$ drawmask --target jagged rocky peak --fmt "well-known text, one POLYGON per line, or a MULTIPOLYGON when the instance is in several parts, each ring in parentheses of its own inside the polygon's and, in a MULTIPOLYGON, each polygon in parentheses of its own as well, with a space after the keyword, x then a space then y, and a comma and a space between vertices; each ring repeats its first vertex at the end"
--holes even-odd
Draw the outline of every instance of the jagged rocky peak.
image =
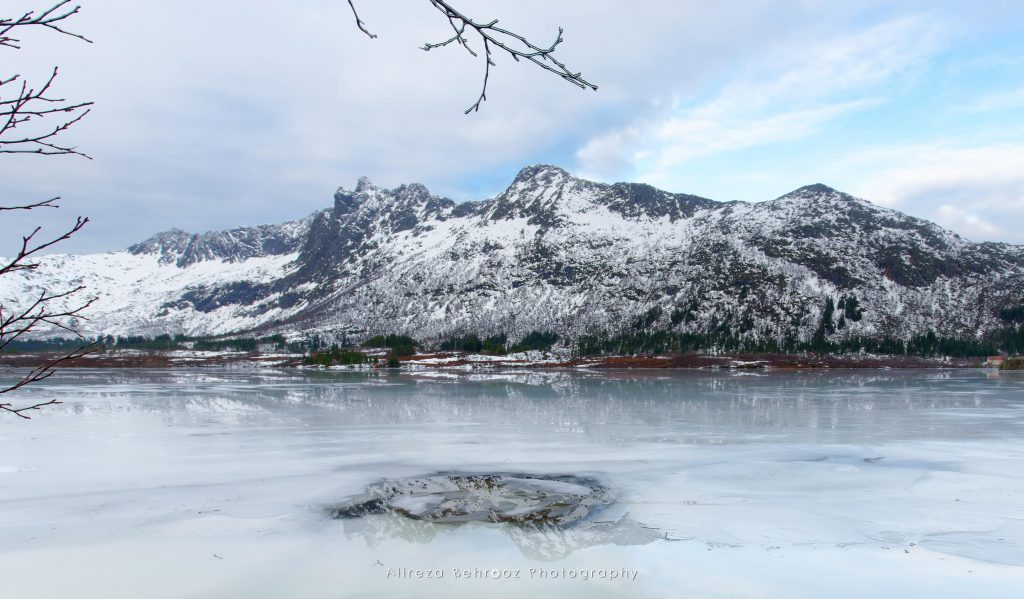
POLYGON ((143 241, 132 245, 128 248, 129 252, 136 255, 147 254, 159 254, 163 256, 173 255, 174 257, 171 261, 176 260, 187 248, 195 235, 177 228, 158 233, 143 241))
POLYGON ((360 203, 355 192, 349 192, 343 188, 339 188, 334 195, 334 214, 336 218, 350 213, 356 210, 360 203))
POLYGON ((521 169, 513 181, 513 185, 521 183, 552 184, 559 178, 573 178, 568 172, 557 166, 542 164, 537 165, 527 166, 521 169))
POLYGON ((567 214, 589 210, 596 194, 581 193, 586 190, 600 188, 600 184, 573 177, 565 170, 555 166, 540 164, 522 168, 508 187, 492 199, 485 203, 489 220, 499 220, 513 218, 529 218, 535 224, 549 225, 564 221, 567 214))
POLYGON ((347 215, 355 211, 370 198, 380 191, 371 181, 368 177, 363 176, 358 179, 356 186, 353 190, 349 190, 344 187, 339 187, 334 195, 334 216, 337 218, 347 215))
POLYGON ((334 208, 336 216, 342 216, 356 210, 361 206, 372 204, 375 209, 400 206, 405 207, 435 203, 455 203, 445 198, 431 195, 427 187, 419 183, 413 183, 403 184, 393 189, 385 189, 374 185, 367 176, 359 177, 356 187, 351 192, 343 187, 339 187, 335 194, 335 204, 334 208))
POLYGON ((354 189, 349 190, 342 186, 338 188, 334 195, 334 205, 333 210, 335 218, 339 218, 347 215, 353 212, 373 198, 386 191, 375 186, 367 176, 363 176, 358 179, 354 189))
POLYGON ((434 198, 423 184, 415 183, 399 185, 394 191, 395 198, 402 202, 412 204, 422 204, 427 203, 434 198))
POLYGON ((392 189, 374 186, 367 177, 361 177, 353 191, 341 187, 336 191, 333 211, 318 218, 310 229, 301 251, 302 272, 321 278, 332 275, 337 256, 353 252, 369 252, 379 248, 384 243, 383 238, 371 239, 376 235, 395 234, 411 230, 428 221, 448 219, 456 203, 449 199, 431 195, 425 186, 418 183, 404 184, 392 189))
POLYGON ((346 195, 351 196, 360 195, 364 196, 372 193, 380 189, 366 176, 362 176, 358 178, 356 186, 351 190, 350 190, 343 186, 339 186, 335 195, 346 195))
POLYGON ((357 184, 355 188, 356 193, 364 192, 375 188, 375 187, 367 176, 363 176, 358 179, 357 184))
POLYGON ((932 224, 819 185, 804 186, 774 201, 721 203, 634 183, 605 184, 573 177, 558 167, 539 165, 523 168, 507 190, 488 200, 457 205, 414 184, 384 190, 363 179, 351 190, 339 189, 333 206, 301 221, 194 235, 180 230, 165 231, 130 248, 148 259, 127 259, 122 255, 45 263, 31 279, 3 278, 20 288, 0 291, 33 302, 42 288, 58 288, 74 275, 112 298, 90 324, 97 334, 230 333, 253 330, 299 335, 408 334, 420 340, 437 340, 469 333, 525 335, 531 331, 553 331, 570 340, 572 336, 662 329, 710 336, 722 331, 745 339, 808 340, 821 332, 834 340, 859 337, 974 336, 1000 330, 1009 322, 1000 314, 1019 309, 1024 286, 1024 247, 966 242, 932 224), (236 263, 237 267, 212 269, 189 267, 204 260, 236 263), (839 324, 841 298, 857 298, 843 326, 839 324), (822 321, 827 298, 834 302, 836 323, 822 321), (675 227, 655 220, 683 218, 675 227), (110 280, 129 281, 111 289, 110 280), (161 270, 143 263, 161 261, 161 270))
POLYGON ((297 251, 313 217, 274 225, 260 225, 194 234, 176 228, 155 235, 142 242, 129 246, 128 252, 136 255, 147 254, 159 255, 161 264, 174 264, 180 267, 186 267, 205 260, 220 260, 236 262, 255 257, 289 254, 297 251))
POLYGON ((643 183, 625 183, 605 184, 575 177, 559 167, 541 164, 523 168, 508 188, 492 201, 491 219, 518 217, 536 218, 540 213, 547 213, 546 222, 569 222, 575 213, 588 212, 600 206, 629 219, 655 219, 666 217, 673 221, 692 216, 697 210, 716 207, 720 203, 699 196, 668 192, 643 183))
POLYGON ((643 183, 627 183, 621 182, 611 185, 607 193, 602 195, 602 202, 610 209, 626 217, 635 218, 642 216, 657 218, 667 216, 673 221, 691 216, 696 210, 718 206, 718 202, 695 195, 671 193, 643 183))

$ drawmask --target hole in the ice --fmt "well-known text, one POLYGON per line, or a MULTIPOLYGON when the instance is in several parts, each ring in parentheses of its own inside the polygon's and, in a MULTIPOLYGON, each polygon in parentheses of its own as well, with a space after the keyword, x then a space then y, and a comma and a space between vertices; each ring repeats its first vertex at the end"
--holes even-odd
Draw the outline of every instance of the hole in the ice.
POLYGON ((329 507, 327 512, 332 518, 349 519, 374 514, 394 513, 410 519, 441 523, 485 522, 565 527, 592 520, 613 503, 610 492, 595 480, 572 475, 541 475, 514 473, 461 474, 457 473, 440 473, 422 477, 383 480, 368 486, 366 494, 329 507))
POLYGON ((383 480, 369 485, 364 494, 325 508, 331 518, 346 520, 346 531, 364 537, 372 546, 385 539, 397 537, 419 542, 428 542, 439 532, 457 525, 476 523, 495 526, 507 534, 526 555, 535 559, 558 559, 582 547, 604 544, 637 545, 668 538, 661 532, 629 520, 623 506, 617 505, 610 490, 595 479, 573 475, 532 474, 507 472, 489 473, 466 473, 445 472, 425 476, 383 480))

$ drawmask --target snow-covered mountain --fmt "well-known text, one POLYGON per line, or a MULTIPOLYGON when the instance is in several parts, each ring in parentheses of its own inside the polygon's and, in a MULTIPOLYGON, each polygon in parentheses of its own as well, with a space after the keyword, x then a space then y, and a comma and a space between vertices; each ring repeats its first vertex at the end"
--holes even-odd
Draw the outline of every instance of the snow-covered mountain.
POLYGON ((146 335, 173 333, 203 335, 247 332, 359 336, 400 332, 426 341, 465 333, 508 334, 513 340, 533 330, 550 330, 569 337, 592 333, 616 333, 636 328, 707 333, 727 329, 746 338, 811 339, 828 313, 830 340, 856 336, 905 338, 930 332, 946 337, 976 338, 1006 325, 999 311, 1021 305, 1024 294, 1024 246, 970 242, 940 227, 820 185, 807 186, 771 201, 722 203, 695 196, 665 192, 643 184, 602 184, 575 178, 555 166, 524 167, 506 191, 487 201, 461 203, 431 195, 423 185, 409 184, 387 191, 361 178, 354 190, 338 189, 331 207, 294 222, 194 235, 177 230, 161 233, 124 251, 93 255, 56 255, 43 258, 39 270, 0 278, 0 298, 5 306, 23 303, 42 289, 82 284, 101 297, 80 327, 89 334, 146 335))

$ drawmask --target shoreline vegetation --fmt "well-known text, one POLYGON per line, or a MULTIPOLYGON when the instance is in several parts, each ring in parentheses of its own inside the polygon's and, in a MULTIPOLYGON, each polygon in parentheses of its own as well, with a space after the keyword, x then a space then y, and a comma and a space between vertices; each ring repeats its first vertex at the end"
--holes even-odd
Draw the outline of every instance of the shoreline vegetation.
MULTIPOLYGON (((750 342, 730 335, 641 331, 613 336, 582 336, 570 342, 551 331, 534 331, 513 342, 504 334, 486 336, 469 334, 427 344, 405 335, 392 334, 372 336, 357 344, 343 337, 327 341, 316 337, 303 341, 289 340, 282 335, 233 337, 141 336, 96 338, 100 350, 62 366, 70 368, 158 368, 226 366, 237 365, 365 370, 386 368, 411 370, 430 369, 468 370, 502 368, 555 369, 563 368, 628 369, 722 369, 741 370, 859 368, 951 368, 998 367, 1004 370, 1024 370, 1024 358, 1016 357, 1024 344, 1019 331, 1000 339, 969 341, 943 338, 930 334, 905 340, 857 338, 831 342, 823 335, 804 341, 791 340, 750 342)), ((83 343, 79 338, 18 341, 0 355, 0 366, 33 368, 83 343)))
MULTIPOLYGON (((737 370, 862 369, 998 368, 1002 370, 1024 370, 1024 358, 1008 358, 1000 365, 980 357, 933 357, 860 353, 839 354, 797 353, 712 353, 686 352, 667 354, 576 356, 560 351, 534 350, 498 355, 460 350, 449 350, 396 355, 386 350, 337 350, 303 354, 297 353, 221 350, 105 349, 66 364, 61 368, 184 368, 207 367, 275 367, 332 370, 387 370, 408 371, 431 370, 470 371, 498 369, 558 370, 563 369, 670 369, 737 370)), ((52 359, 58 352, 43 351, 0 354, 0 368, 33 368, 52 359)))

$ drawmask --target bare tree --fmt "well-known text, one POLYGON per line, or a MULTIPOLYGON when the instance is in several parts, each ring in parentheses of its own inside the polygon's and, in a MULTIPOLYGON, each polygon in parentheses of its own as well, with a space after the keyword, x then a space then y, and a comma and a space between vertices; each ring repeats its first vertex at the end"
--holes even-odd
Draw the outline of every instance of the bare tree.
MULTIPOLYGON (((556 39, 548 46, 539 46, 530 41, 524 36, 497 26, 499 20, 495 19, 486 22, 474 20, 452 6, 449 2, 441 0, 426 0, 441 13, 448 22, 453 32, 452 37, 436 43, 425 43, 421 50, 428 51, 455 43, 461 46, 473 57, 479 57, 478 52, 472 49, 466 35, 467 29, 475 33, 482 45, 485 68, 481 91, 476 101, 465 110, 466 114, 479 110, 481 103, 485 102, 491 67, 496 65, 492 58, 496 51, 504 51, 516 61, 526 60, 582 89, 598 90, 598 86, 586 81, 580 72, 573 73, 566 65, 555 58, 554 54, 559 44, 563 42, 563 29, 559 27, 556 39)), ((353 0, 348 0, 358 28, 372 39, 378 37, 369 31, 359 16, 353 0)))
MULTIPOLYGON (((53 88, 59 72, 56 66, 45 82, 38 86, 31 85, 18 74, 0 76, 0 154, 65 155, 87 156, 72 146, 62 144, 57 138, 87 115, 92 102, 71 102, 53 95, 53 88)), ((82 297, 83 286, 59 291, 44 290, 26 306, 11 307, 0 305, 0 351, 26 334, 43 329, 60 330, 82 338, 74 327, 76 321, 95 299, 82 297)), ((17 50, 21 48, 17 33, 28 28, 41 28, 90 42, 86 38, 63 28, 66 20, 78 13, 80 6, 69 6, 70 0, 63 0, 43 12, 29 11, 16 18, 0 18, 0 48, 17 50)), ((40 263, 34 259, 39 253, 62 241, 69 239, 89 222, 88 218, 78 217, 73 225, 60 235, 47 239, 40 239, 41 226, 22 238, 20 247, 9 261, 0 264, 0 277, 36 270, 40 263)), ((34 368, 14 384, 0 387, 0 398, 12 391, 47 378, 62 364, 93 351, 94 345, 85 345, 75 350, 52 359, 34 368)), ((0 410, 27 419, 30 412, 59 402, 55 400, 22 404, 0 401, 0 410)), ((58 207, 59 196, 47 200, 0 205, 0 212, 23 211, 58 207)))

